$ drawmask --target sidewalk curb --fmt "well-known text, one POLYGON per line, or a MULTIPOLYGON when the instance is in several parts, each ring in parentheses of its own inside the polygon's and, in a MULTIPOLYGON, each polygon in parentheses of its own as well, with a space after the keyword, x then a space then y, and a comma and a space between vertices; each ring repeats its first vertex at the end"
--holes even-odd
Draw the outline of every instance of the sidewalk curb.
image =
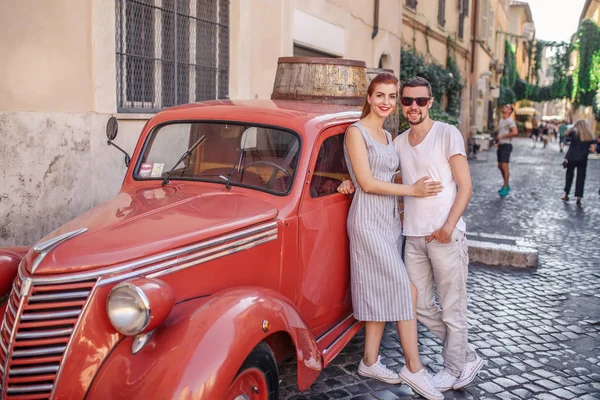
POLYGON ((538 251, 535 244, 523 238, 505 236, 501 235, 480 233, 467 233, 469 248, 469 256, 470 262, 474 262, 486 265, 497 266, 504 266, 516 268, 533 268, 537 267, 538 261, 538 251))

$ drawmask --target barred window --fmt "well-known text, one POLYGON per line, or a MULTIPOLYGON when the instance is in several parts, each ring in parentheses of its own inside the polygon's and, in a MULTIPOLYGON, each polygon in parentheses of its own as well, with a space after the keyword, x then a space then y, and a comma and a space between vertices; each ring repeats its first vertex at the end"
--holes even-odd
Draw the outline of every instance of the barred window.
POLYGON ((417 6, 417 0, 406 0, 405 2, 405 6, 410 9, 415 10, 416 10, 417 6))
POLYGON ((228 19, 229 15, 229 0, 116 0, 117 111, 122 112, 155 112, 165 107, 197 101, 224 98, 228 97, 229 43, 228 19))
POLYGON ((445 7, 446 3, 445 0, 438 0, 438 15, 437 20, 439 25, 443 27, 444 26, 446 21, 445 18, 445 7))

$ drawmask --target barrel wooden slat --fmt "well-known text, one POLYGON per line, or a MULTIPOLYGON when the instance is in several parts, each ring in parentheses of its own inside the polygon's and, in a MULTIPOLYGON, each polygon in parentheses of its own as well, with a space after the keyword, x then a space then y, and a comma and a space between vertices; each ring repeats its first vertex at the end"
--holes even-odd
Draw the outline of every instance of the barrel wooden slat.
POLYGON ((279 59, 277 71, 271 98, 279 100, 297 100, 323 103, 351 105, 358 106, 362 104, 367 87, 366 64, 360 61, 350 60, 306 57, 290 57, 279 59))

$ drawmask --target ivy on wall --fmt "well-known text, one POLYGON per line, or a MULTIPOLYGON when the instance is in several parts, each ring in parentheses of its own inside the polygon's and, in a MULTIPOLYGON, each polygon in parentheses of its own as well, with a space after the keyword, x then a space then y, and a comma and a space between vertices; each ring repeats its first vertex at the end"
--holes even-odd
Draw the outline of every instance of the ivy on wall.
POLYGON ((572 46, 570 43, 538 40, 529 42, 528 50, 529 62, 530 67, 524 80, 517 76, 515 48, 506 40, 504 60, 504 72, 501 79, 500 98, 500 104, 512 103, 525 99, 541 102, 565 98, 569 98, 575 105, 592 106, 596 115, 596 119, 600 121, 600 27, 590 20, 584 20, 580 25, 576 34, 576 39, 572 46), (539 87, 539 74, 542 64, 543 53, 545 48, 552 48, 556 51, 551 64, 554 76, 552 86, 539 87), (572 51, 578 51, 577 63, 574 71, 570 72, 572 51))
POLYGON ((575 48, 579 54, 576 70, 573 75, 573 91, 571 97, 572 101, 577 105, 592 106, 597 92, 600 88, 600 27, 590 20, 583 20, 577 33, 577 38, 575 42, 575 48))

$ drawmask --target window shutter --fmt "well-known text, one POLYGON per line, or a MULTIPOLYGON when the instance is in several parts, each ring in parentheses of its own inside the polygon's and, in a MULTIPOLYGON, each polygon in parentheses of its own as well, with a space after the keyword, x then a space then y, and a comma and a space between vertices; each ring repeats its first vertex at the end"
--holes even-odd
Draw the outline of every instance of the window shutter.
POLYGON ((438 24, 443 27, 444 25, 445 27, 445 0, 438 0, 438 24))

